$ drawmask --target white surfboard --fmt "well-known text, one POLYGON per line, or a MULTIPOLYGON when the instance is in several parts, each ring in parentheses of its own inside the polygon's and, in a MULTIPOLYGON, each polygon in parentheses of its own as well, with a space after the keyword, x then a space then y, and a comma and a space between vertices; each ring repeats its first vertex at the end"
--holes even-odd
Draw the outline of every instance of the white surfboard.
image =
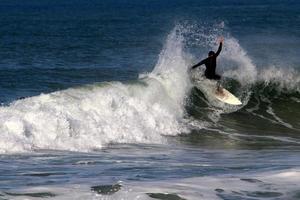
POLYGON ((217 99, 225 103, 233 105, 242 105, 242 102, 240 100, 227 90, 223 88, 220 88, 222 89, 218 89, 221 91, 216 90, 215 94, 214 94, 217 99))
POLYGON ((236 97, 234 95, 224 88, 220 86, 221 88, 221 92, 218 91, 216 86, 217 82, 216 81, 207 79, 202 76, 201 72, 197 71, 194 71, 191 75, 191 79, 194 85, 203 92, 203 93, 209 101, 215 101, 215 100, 232 105, 242 105, 242 102, 236 97))

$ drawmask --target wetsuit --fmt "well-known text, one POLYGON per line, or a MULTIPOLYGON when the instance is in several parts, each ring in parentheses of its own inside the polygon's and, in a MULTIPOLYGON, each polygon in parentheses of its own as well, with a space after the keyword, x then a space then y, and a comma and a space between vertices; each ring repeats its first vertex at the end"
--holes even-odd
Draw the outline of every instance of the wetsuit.
POLYGON ((203 64, 205 64, 206 68, 205 73, 205 77, 209 79, 220 80, 221 78, 221 76, 216 74, 215 72, 216 68, 216 59, 217 57, 220 53, 222 49, 222 43, 221 41, 218 49, 217 52, 193 66, 192 65, 192 69, 193 69, 203 64))

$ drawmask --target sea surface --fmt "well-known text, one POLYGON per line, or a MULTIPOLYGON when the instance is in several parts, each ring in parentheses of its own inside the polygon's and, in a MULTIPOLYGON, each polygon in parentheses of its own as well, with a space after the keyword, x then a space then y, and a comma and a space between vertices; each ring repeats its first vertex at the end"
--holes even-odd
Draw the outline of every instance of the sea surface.
POLYGON ((147 200, 296 200, 300 198, 300 0, 142 0, 0 0, 0 199, 53 199, 147 200), (243 101, 241 106, 229 106, 213 98, 203 76, 203 66, 191 71, 190 67, 206 57, 209 50, 217 50, 219 36, 224 36, 224 47, 217 61, 217 73, 222 76, 222 85, 243 101))

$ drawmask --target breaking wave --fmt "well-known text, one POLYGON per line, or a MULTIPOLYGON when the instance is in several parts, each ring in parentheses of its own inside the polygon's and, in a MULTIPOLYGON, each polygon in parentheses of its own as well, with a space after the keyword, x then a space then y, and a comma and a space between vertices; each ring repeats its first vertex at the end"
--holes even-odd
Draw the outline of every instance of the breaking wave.
MULTIPOLYGON (((165 143, 165 135, 176 135, 190 131, 185 119, 190 117, 186 110, 186 105, 189 101, 192 84, 190 80, 189 68, 196 60, 187 48, 192 44, 205 49, 216 47, 216 41, 211 38, 217 38, 220 31, 211 32, 208 38, 204 32, 190 27, 176 26, 167 37, 165 45, 159 56, 158 62, 151 73, 141 74, 138 80, 129 83, 113 82, 97 83, 85 86, 27 98, 13 102, 9 105, 0 107, 0 153, 26 152, 41 149, 47 149, 81 151, 90 151, 104 147, 112 143, 165 143)), ((259 71, 237 40, 227 33, 225 40, 225 46, 218 62, 222 63, 221 69, 224 80, 223 85, 231 91, 243 101, 243 107, 229 107, 225 105, 219 106, 218 114, 235 112, 241 109, 251 102, 255 104, 256 98, 254 94, 266 89, 275 90, 276 94, 288 93, 291 101, 299 105, 300 76, 298 71, 294 69, 289 70, 273 67, 265 68, 259 71)), ((268 99, 272 102, 272 91, 267 91, 268 99)), ((265 101, 266 92, 258 96, 265 101)), ((199 105, 206 107, 215 106, 209 103, 199 105)), ((272 114, 273 110, 269 108, 268 112, 272 114)), ((200 69, 199 76, 204 71, 200 69)))

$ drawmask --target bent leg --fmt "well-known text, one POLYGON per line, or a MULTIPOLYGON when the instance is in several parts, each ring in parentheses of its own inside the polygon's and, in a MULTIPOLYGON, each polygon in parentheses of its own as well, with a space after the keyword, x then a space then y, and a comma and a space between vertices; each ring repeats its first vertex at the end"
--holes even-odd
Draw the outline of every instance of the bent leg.
POLYGON ((216 83, 217 88, 217 92, 221 95, 223 95, 223 89, 221 85, 221 76, 216 74, 215 74, 213 78, 213 79, 217 81, 217 85, 216 83))

